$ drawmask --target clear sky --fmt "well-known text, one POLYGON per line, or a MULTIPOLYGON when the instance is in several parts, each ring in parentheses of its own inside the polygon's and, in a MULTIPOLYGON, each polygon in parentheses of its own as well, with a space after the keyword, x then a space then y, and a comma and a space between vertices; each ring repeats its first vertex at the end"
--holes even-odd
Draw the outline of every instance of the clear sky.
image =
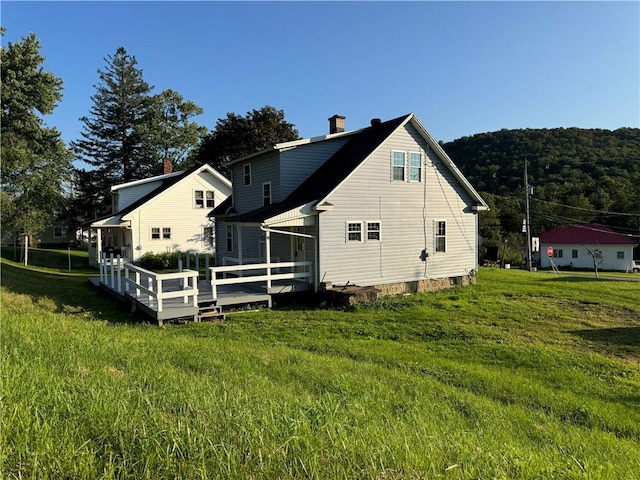
POLYGON ((464 136, 501 129, 570 127, 614 129, 640 126, 640 2, 143 2, 20 2, 3 0, 1 6, 1 24, 8 29, 2 43, 13 42, 34 31, 41 40, 46 69, 64 80, 64 97, 54 114, 46 117, 46 123, 59 129, 67 142, 79 138, 82 125, 78 118, 89 113, 98 80, 97 69, 106 67, 105 58, 122 45, 135 58, 154 94, 170 87, 202 107, 206 113, 196 120, 211 129, 228 111, 243 115, 268 104, 285 111, 286 119, 295 125, 303 138, 328 133, 328 117, 338 113, 346 116, 346 129, 366 127, 372 118, 390 119, 414 111, 437 140, 448 141, 464 136))

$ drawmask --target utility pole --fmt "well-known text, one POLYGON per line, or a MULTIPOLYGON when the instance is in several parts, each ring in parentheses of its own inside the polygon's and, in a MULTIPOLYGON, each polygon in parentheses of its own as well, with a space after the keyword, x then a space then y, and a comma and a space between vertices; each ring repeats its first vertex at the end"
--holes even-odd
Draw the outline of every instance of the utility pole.
POLYGON ((530 186, 528 182, 528 178, 527 159, 525 155, 524 166, 524 181, 526 193, 526 202, 525 200, 526 214, 525 222, 526 228, 527 256, 527 270, 531 272, 532 266, 532 254, 531 235, 530 212, 530 186))

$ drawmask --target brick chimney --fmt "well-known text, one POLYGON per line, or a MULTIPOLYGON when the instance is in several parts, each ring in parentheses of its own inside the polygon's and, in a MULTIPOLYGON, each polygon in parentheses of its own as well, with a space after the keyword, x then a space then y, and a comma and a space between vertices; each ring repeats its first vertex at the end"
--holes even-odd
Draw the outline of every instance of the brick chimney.
POLYGON ((166 157, 163 161, 163 174, 168 174, 172 173, 172 164, 171 159, 167 158, 166 157))
POLYGON ((345 132, 345 123, 344 125, 345 117, 337 114, 328 119, 330 126, 329 133, 331 134, 345 132))

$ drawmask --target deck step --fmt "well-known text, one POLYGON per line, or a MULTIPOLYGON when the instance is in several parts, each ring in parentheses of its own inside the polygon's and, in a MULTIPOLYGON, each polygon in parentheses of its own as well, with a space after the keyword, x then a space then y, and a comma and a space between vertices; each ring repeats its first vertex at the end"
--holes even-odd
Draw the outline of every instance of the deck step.
POLYGON ((214 320, 225 321, 225 315, 222 310, 222 307, 217 305, 208 305, 204 306, 200 306, 197 317, 199 321, 209 321, 214 320))

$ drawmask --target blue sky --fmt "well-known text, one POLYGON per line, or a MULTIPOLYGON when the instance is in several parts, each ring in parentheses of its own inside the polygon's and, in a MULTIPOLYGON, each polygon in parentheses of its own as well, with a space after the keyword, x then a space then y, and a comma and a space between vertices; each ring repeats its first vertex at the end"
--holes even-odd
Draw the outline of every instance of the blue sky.
POLYGON ((196 120, 211 129, 228 112, 242 114, 269 104, 283 111, 304 138, 328 133, 328 116, 338 113, 346 116, 346 129, 366 127, 374 116, 386 120, 414 111, 436 139, 444 141, 503 128, 540 128, 571 127, 611 129, 640 126, 640 2, 625 2, 19 2, 3 0, 1 7, 1 24, 8 29, 2 43, 13 42, 33 31, 41 40, 46 69, 64 80, 64 97, 54 114, 46 117, 46 124, 57 127, 67 142, 79 138, 82 125, 78 118, 89 113, 98 80, 97 69, 106 67, 104 59, 122 45, 134 57, 155 94, 170 87, 204 108, 205 114, 196 120))

